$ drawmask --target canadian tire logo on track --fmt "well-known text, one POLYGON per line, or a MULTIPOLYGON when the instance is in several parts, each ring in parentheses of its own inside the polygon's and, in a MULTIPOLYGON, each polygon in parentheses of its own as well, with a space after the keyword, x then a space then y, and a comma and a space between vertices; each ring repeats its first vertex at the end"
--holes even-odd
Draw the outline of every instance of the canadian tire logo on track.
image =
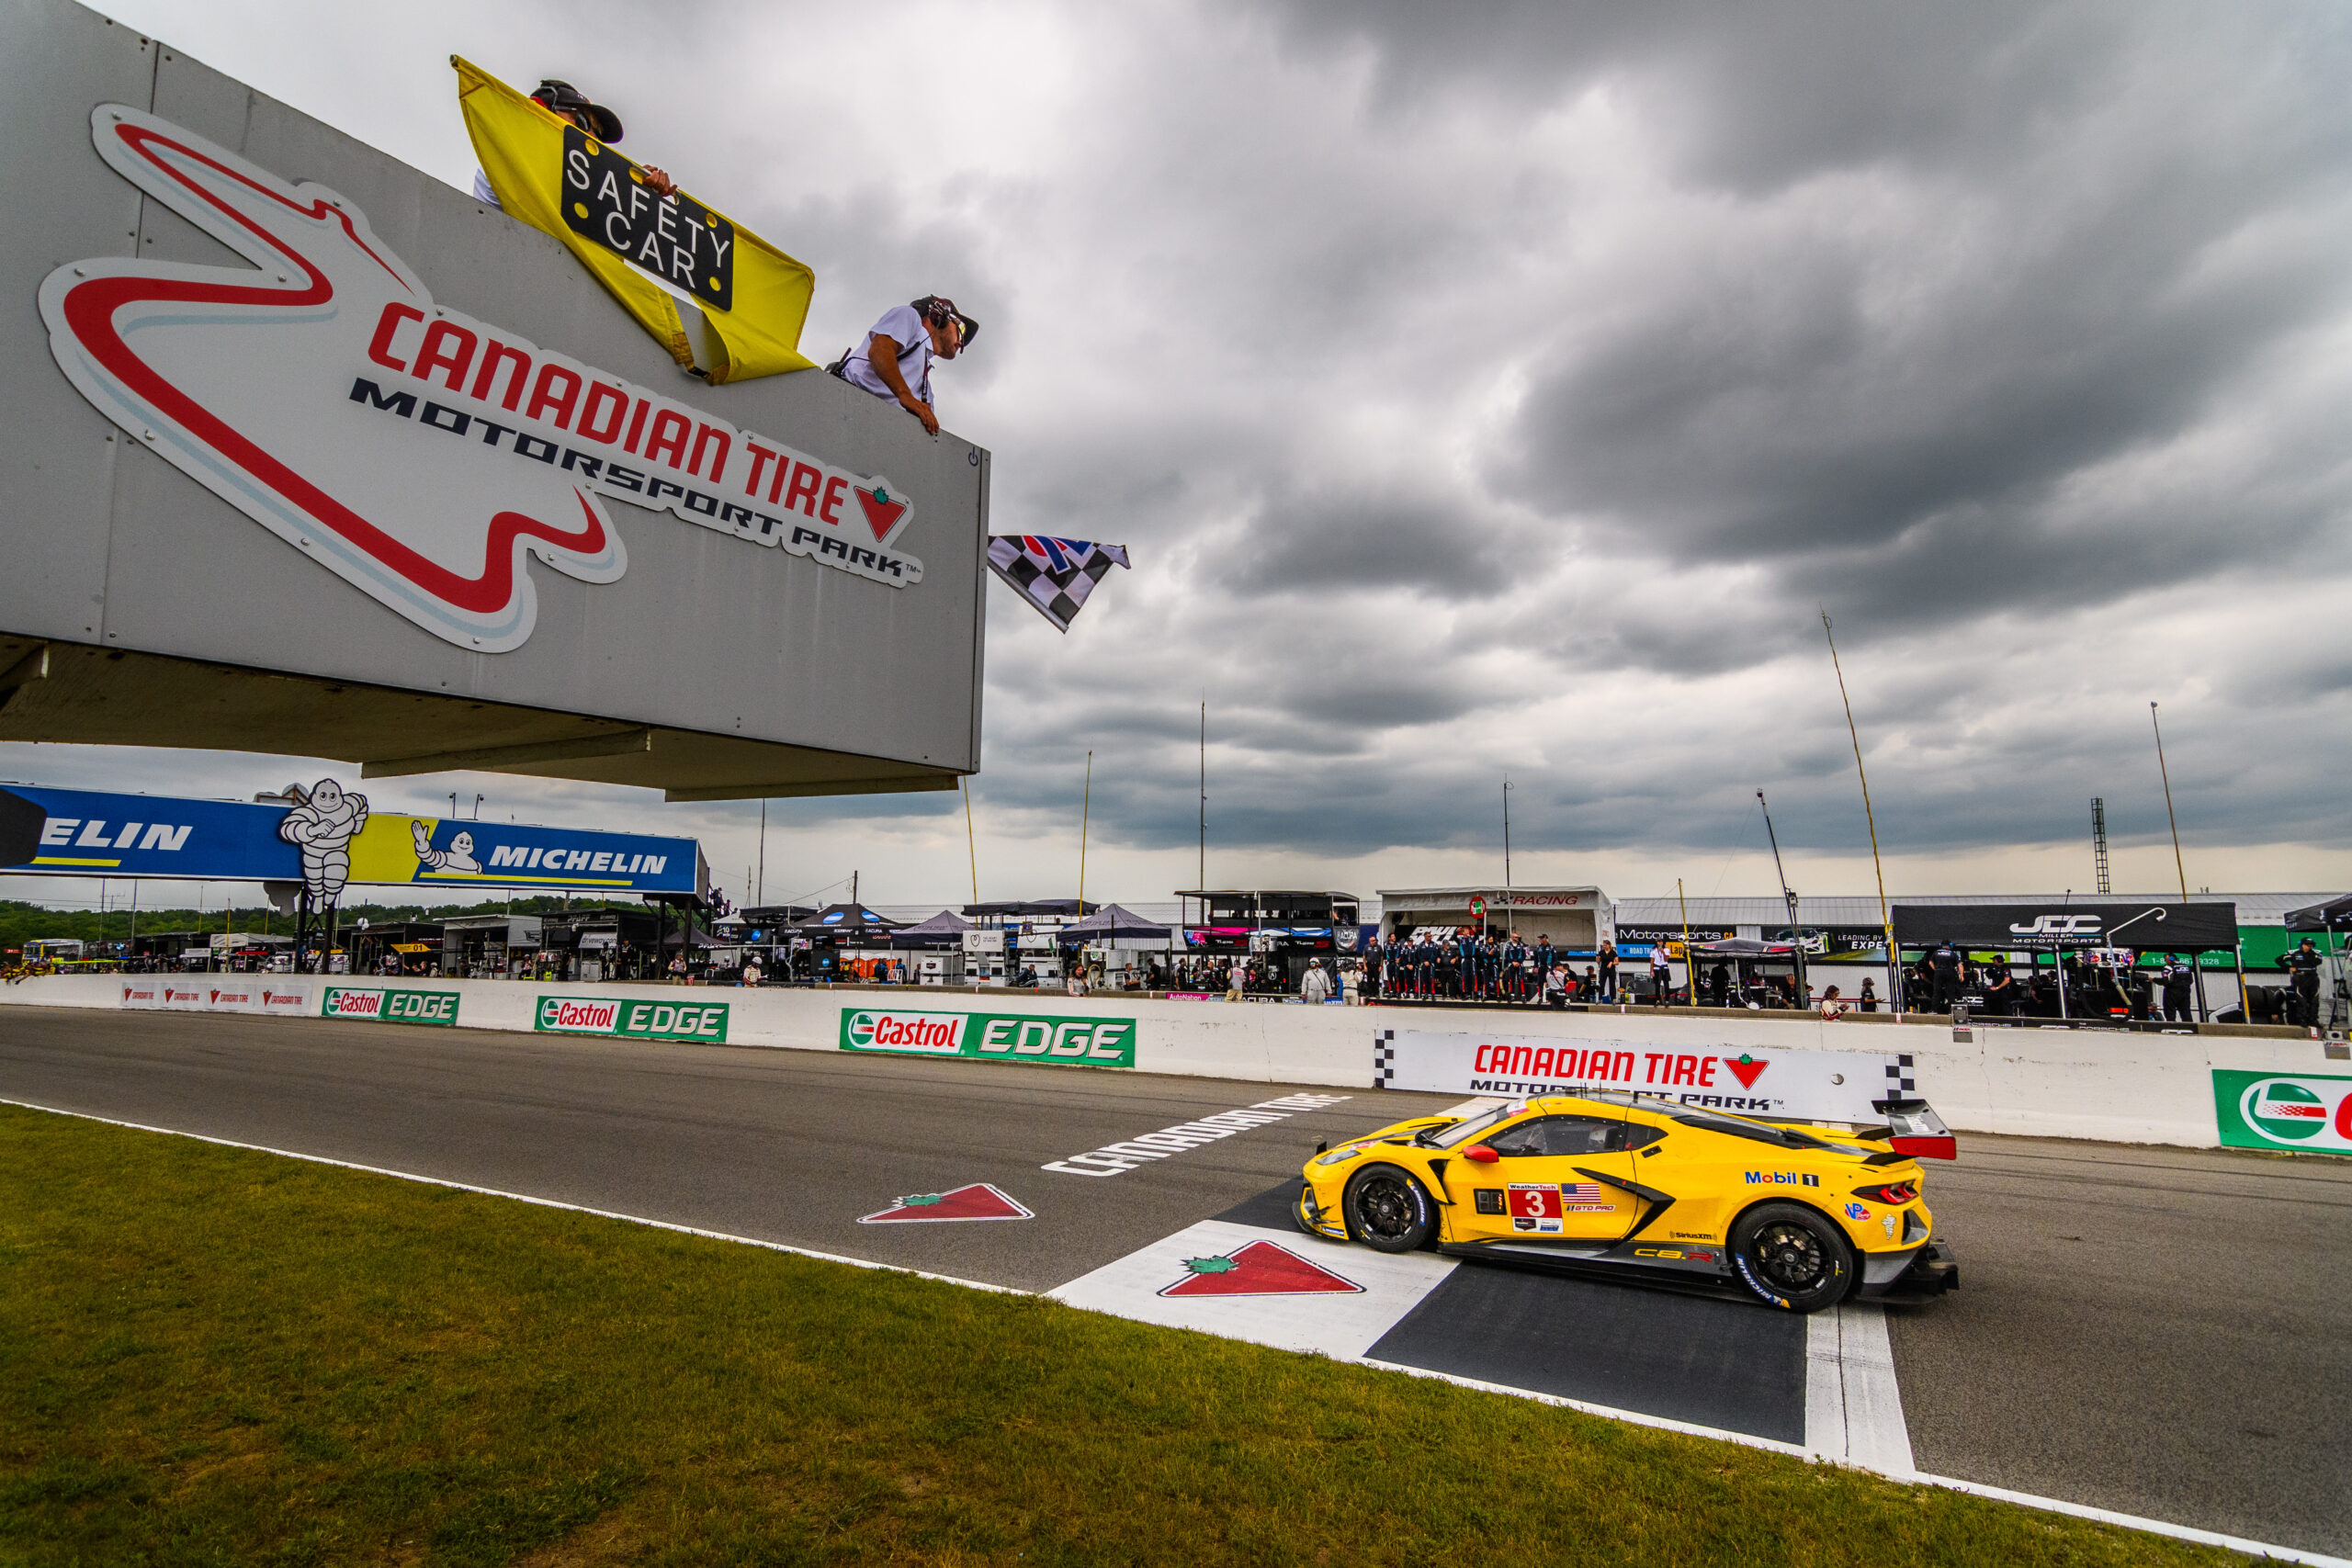
POLYGON ((2352 1153, 2352 1078, 2307 1075, 2276 1075, 2217 1069, 2213 1072, 2218 1131, 2225 1146, 2266 1148, 2295 1148, 2342 1154, 2352 1153))
POLYGON ((537 1001, 534 1017, 535 1029, 540 1032, 590 1034, 627 1038, 726 1042, 730 1004, 571 997, 543 995, 537 1001))
POLYGON ((381 1021, 448 1027, 457 1023, 460 998, 458 993, 397 988, 328 987, 323 998, 322 1016, 327 1018, 381 1021))

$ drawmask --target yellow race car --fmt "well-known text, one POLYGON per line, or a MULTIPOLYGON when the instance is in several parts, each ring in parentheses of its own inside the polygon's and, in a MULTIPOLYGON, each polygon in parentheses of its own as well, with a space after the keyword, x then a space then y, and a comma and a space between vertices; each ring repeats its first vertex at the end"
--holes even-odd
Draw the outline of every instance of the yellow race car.
MULTIPOLYGON (((1402 1122, 1337 1147, 1320 1147, 1305 1167, 1293 1218, 1308 1234, 1396 1254, 1430 1247, 1452 1255, 1578 1269, 1595 1266, 1738 1286, 1772 1306, 1810 1314, 1853 1295, 1935 1294, 1958 1287, 1958 1267, 1919 1195, 1924 1175, 1913 1156, 1895 1147, 1895 1125, 1849 1132, 1762 1122, 1649 1096, 1596 1093, 1514 1101, 1467 1118, 1432 1117, 1402 1122)), ((1898 1102, 1904 1134, 1943 1128, 1921 1101, 1898 1102)))

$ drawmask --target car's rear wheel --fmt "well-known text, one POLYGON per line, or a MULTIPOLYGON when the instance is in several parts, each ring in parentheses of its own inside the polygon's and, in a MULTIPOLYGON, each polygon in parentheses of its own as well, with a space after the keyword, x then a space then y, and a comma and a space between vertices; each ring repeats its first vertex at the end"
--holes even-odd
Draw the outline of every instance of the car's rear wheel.
POLYGON ((1348 1183, 1342 1202, 1347 1233, 1356 1241, 1384 1253, 1408 1253, 1427 1245, 1435 1232, 1434 1206, 1419 1182, 1408 1172, 1393 1166, 1376 1165, 1358 1172, 1348 1183))
POLYGON ((1736 1269, 1745 1287, 1768 1304, 1801 1313, 1813 1313, 1833 1305, 1847 1294, 1855 1276, 1854 1252, 1836 1225, 1815 1212, 1792 1202, 1761 1204, 1742 1216, 1732 1231, 1731 1248, 1736 1269))

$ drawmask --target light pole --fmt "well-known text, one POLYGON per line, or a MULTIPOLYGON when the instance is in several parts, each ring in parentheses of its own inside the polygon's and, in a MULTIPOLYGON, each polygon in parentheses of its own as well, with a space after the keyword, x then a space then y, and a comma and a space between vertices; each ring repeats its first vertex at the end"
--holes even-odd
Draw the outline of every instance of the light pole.
POLYGON ((1795 977, 1800 1007, 1810 1006, 1810 993, 1804 962, 1804 951, 1801 926, 1798 921, 1798 901, 1786 878, 1764 794, 1759 788, 1757 795, 1763 816, 1790 923, 1795 977))

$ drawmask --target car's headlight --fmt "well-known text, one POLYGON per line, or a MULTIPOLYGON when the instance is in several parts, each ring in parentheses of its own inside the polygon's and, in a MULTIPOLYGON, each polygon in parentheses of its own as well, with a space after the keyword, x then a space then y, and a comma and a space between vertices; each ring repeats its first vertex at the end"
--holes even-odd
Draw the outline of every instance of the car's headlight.
POLYGON ((1312 1163, 1317 1166, 1329 1166, 1338 1164, 1355 1157, 1363 1152, 1361 1146, 1351 1145, 1333 1150, 1316 1158, 1312 1163))

